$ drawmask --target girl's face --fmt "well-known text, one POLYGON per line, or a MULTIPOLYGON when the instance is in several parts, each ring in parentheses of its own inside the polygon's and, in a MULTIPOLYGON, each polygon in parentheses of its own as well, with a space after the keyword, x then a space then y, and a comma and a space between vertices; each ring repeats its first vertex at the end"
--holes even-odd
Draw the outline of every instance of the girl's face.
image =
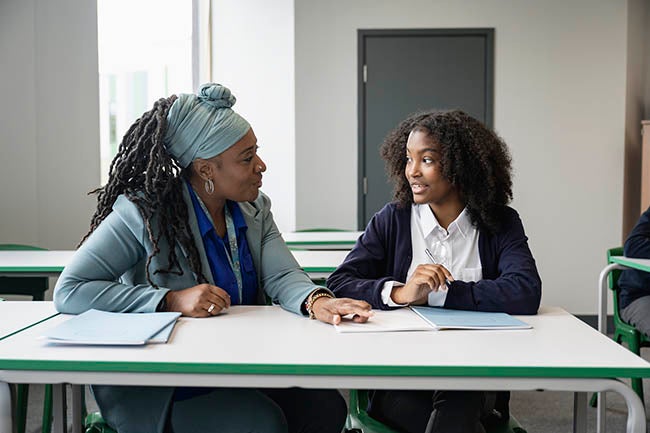
POLYGON ((405 176, 410 185, 414 202, 418 204, 428 204, 434 209, 449 204, 458 205, 461 201, 457 188, 444 177, 442 171, 440 146, 426 131, 414 130, 409 135, 406 147, 406 159, 405 176))

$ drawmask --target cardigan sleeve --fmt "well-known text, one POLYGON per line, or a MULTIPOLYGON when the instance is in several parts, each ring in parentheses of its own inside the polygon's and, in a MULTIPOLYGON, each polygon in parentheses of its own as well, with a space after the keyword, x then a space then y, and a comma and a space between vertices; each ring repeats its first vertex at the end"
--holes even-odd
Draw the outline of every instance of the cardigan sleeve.
POLYGON ((391 272, 389 268, 389 258, 392 253, 387 240, 390 222, 390 207, 386 206, 381 211, 374 215, 355 245, 343 262, 327 280, 327 286, 339 297, 347 297, 366 301, 375 309, 393 309, 382 301, 381 292, 386 281, 399 281, 391 272))
MULTIPOLYGON (((619 304, 619 308, 624 309, 632 302, 638 298, 650 295, 650 274, 643 271, 631 269, 627 269, 622 271, 618 284, 621 288, 619 304)), ((628 257, 639 258, 650 258, 650 207, 641 216, 627 238, 624 245, 624 255, 628 257)))
POLYGON ((648 208, 641 216, 625 242, 624 247, 624 253, 626 257, 643 258, 650 258, 650 208, 648 208))
POLYGON ((445 304, 445 308, 486 311, 491 312, 505 312, 511 314, 536 314, 541 300, 541 279, 537 270, 536 264, 528 245, 528 239, 525 234, 522 222, 515 210, 508 207, 504 217, 504 222, 502 231, 490 237, 480 254, 481 260, 484 265, 484 279, 477 282, 455 281, 451 283, 445 304), (485 262, 496 261, 496 274, 494 278, 485 278, 485 262))

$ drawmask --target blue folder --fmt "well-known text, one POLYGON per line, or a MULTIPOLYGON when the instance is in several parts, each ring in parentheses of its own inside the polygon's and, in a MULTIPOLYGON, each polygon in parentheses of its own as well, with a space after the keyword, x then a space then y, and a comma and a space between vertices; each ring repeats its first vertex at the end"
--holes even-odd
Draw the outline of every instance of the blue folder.
POLYGON ((491 330, 504 329, 528 329, 533 327, 529 324, 524 322, 506 313, 501 313, 470 311, 449 309, 434 307, 412 306, 411 309, 432 325, 436 329, 487 329, 491 330))
POLYGON ((144 313, 118 313, 108 312, 91 309, 60 324, 46 331, 44 335, 48 342, 60 344, 103 345, 144 345, 155 337, 152 342, 159 342, 161 336, 164 341, 168 339, 174 323, 181 314, 176 312, 144 313))

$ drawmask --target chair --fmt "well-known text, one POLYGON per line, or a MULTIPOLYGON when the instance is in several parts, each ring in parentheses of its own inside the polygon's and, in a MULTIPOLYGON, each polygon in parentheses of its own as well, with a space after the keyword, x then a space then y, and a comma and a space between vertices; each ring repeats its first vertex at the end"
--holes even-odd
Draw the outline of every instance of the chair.
MULTIPOLYGON (((2 276, 0 279, 0 293, 14 295, 24 295, 31 296, 34 301, 44 301, 44 293, 49 289, 49 282, 47 277, 10 277, 2 276)), ((28 385, 19 383, 16 387, 16 433, 25 433, 29 390, 28 385)), ((52 390, 51 385, 46 385, 45 390, 42 427, 42 433, 48 433, 51 431, 52 407, 52 390)), ((28 245, 14 244, 0 244, 0 250, 11 251, 34 250, 45 250, 42 248, 36 247, 28 245)))
POLYGON ((89 414, 85 417, 84 424, 84 433, 118 433, 110 427, 105 421, 99 412, 94 412, 89 414))
MULTIPOLYGON (((359 430, 363 433, 398 433, 398 432, 371 417, 366 411, 368 400, 368 390, 349 390, 349 413, 346 428, 349 430, 359 430)), ((508 423, 492 427, 486 433, 526 433, 526 430, 522 428, 511 415, 508 423)))
MULTIPOLYGON (((618 280, 621 274, 622 270, 613 270, 608 277, 608 284, 613 296, 613 310, 614 334, 613 338, 618 344, 626 343, 629 350, 639 356, 641 347, 650 347, 650 339, 644 334, 639 331, 633 326, 627 323, 621 318, 619 305, 620 291, 618 284, 618 280)), ((644 397, 642 378, 632 378, 631 381, 632 388, 637 394, 643 403, 644 397)), ((609 264, 611 256, 620 256, 624 255, 622 247, 607 249, 607 260, 609 264)))

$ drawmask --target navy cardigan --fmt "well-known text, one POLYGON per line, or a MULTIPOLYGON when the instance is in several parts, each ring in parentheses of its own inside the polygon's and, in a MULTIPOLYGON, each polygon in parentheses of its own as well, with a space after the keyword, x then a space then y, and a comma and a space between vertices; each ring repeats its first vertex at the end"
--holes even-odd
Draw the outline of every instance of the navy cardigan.
MULTIPOLYGON (((624 270, 621 275, 618 282, 621 289, 620 298, 620 309, 625 308, 633 301, 641 297, 650 295, 650 273, 636 270, 624 270)), ((637 258, 650 258, 650 207, 641 216, 637 223, 628 237, 624 246, 624 253, 626 257, 637 258)))
MULTIPOLYGON (((496 233, 479 232, 479 254, 482 267, 483 280, 476 282, 455 280, 451 283, 444 307, 453 309, 474 310, 515 314, 536 314, 540 303, 541 295, 541 282, 518 212, 507 206, 504 210, 500 228, 496 233)), ((412 260, 412 248, 410 222, 412 206, 401 208, 394 203, 389 203, 374 216, 345 260, 327 280, 327 286, 338 296, 365 300, 377 309, 391 309, 381 300, 381 293, 384 283, 388 281, 406 282, 407 272, 412 260)))

